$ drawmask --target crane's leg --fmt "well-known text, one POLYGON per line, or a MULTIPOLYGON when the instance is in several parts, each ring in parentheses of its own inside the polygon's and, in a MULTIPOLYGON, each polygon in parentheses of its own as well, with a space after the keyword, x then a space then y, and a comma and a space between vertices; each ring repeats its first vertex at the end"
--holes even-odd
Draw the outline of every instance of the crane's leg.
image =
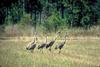
POLYGON ((33 52, 33 50, 29 50, 31 51, 32 54, 33 52))
POLYGON ((41 49, 41 50, 43 54, 43 49, 41 49))
POLYGON ((41 49, 37 49, 40 51, 41 53, 41 49))
POLYGON ((40 49, 37 50, 42 51, 40 49))
POLYGON ((34 49, 33 50, 32 48, 31 53, 34 53, 34 49))
POLYGON ((59 55, 61 53, 61 49, 59 49, 59 55))
POLYGON ((51 51, 51 47, 50 46, 49 51, 51 51))

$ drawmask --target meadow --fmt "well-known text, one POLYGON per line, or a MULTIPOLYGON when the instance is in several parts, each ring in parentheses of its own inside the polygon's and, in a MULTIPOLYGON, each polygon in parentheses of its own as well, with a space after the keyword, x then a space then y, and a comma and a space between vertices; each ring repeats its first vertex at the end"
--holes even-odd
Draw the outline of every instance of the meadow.
MULTIPOLYGON (((0 0, 0 67, 100 67, 100 0, 0 0), (50 42, 51 38, 57 37, 55 36, 58 35, 56 42, 53 45, 51 51, 45 48, 41 50, 38 50, 37 46, 44 42, 46 42, 46 36, 48 36, 47 38, 47 42, 50 42), (35 50, 32 52, 27 49, 26 51, 26 46, 33 40, 36 35, 37 37, 37 41, 35 50), (55 50, 56 45, 57 45, 60 43, 66 41, 63 39, 66 34, 67 34, 67 41, 63 48, 62 49, 60 54, 59 51, 60 50, 55 50), (56 34, 57 32, 61 32, 61 34, 60 35, 56 34)), ((30 49, 34 46, 32 45, 30 49)))
MULTIPOLYGON (((29 43, 31 39, 29 40, 30 39, 26 40, 28 39, 23 39, 19 38, 21 39, 6 40, 2 39, 0 41, 0 66, 3 67, 100 67, 100 39, 90 39, 92 38, 88 39, 89 38, 83 39, 85 38, 81 39, 73 39, 69 38, 64 46, 64 47, 61 52, 60 55, 58 51, 59 50, 55 50, 53 45, 51 52, 48 50, 47 49, 39 50, 36 48, 34 52, 32 54, 31 52, 26 50, 25 48, 28 43, 29 43)), ((55 45, 59 43, 60 42, 62 41, 56 41, 55 45)), ((39 41, 38 44, 42 42, 43 41, 39 41)), ((40 39, 43 40, 45 39, 40 39)))

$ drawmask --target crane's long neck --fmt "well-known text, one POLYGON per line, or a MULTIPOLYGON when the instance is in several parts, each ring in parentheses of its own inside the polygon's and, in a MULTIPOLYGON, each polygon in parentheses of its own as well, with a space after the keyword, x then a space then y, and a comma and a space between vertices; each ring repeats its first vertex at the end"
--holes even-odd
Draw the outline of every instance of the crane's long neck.
POLYGON ((66 43, 66 38, 67 36, 65 34, 64 43, 66 43))
POLYGON ((34 35, 34 40, 32 42, 36 43, 35 42, 35 37, 34 35))
POLYGON ((37 41, 37 36, 35 35, 34 40, 35 44, 37 41))
POLYGON ((46 37, 46 44, 47 42, 47 35, 46 37))
POLYGON ((59 32, 57 33, 56 34, 56 35, 53 40, 55 41, 60 34, 60 32, 59 32))
POLYGON ((57 34, 54 39, 55 41, 57 39, 58 35, 59 34, 57 34))

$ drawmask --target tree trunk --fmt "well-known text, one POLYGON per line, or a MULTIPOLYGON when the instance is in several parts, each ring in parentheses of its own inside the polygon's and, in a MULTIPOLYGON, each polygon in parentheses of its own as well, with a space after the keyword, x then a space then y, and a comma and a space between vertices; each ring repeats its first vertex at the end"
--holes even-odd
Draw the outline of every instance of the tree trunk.
POLYGON ((40 25, 41 23, 41 19, 42 11, 40 11, 40 25))
POLYGON ((36 16, 36 10, 35 8, 35 13, 34 22, 35 20, 34 25, 36 31, 36 24, 37 26, 36 21, 37 17, 36 16))

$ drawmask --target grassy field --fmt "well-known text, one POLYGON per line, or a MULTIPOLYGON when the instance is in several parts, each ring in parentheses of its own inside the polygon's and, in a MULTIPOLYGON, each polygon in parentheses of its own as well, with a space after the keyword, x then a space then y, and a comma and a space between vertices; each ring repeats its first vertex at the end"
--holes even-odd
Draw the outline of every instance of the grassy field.
MULTIPOLYGON (((32 53, 29 51, 25 50, 26 45, 30 42, 26 41, 6 41, 4 40, 0 41, 0 66, 3 67, 100 67, 100 41, 99 39, 93 40, 92 39, 82 40, 78 39, 80 40, 68 40, 63 49, 62 48, 62 52, 59 54, 57 50, 54 50, 54 47, 53 47, 51 52, 48 51, 50 50, 44 49, 42 54, 42 51, 35 49, 36 50, 32 53)), ((58 42, 54 43, 57 44, 58 44, 58 42)))

